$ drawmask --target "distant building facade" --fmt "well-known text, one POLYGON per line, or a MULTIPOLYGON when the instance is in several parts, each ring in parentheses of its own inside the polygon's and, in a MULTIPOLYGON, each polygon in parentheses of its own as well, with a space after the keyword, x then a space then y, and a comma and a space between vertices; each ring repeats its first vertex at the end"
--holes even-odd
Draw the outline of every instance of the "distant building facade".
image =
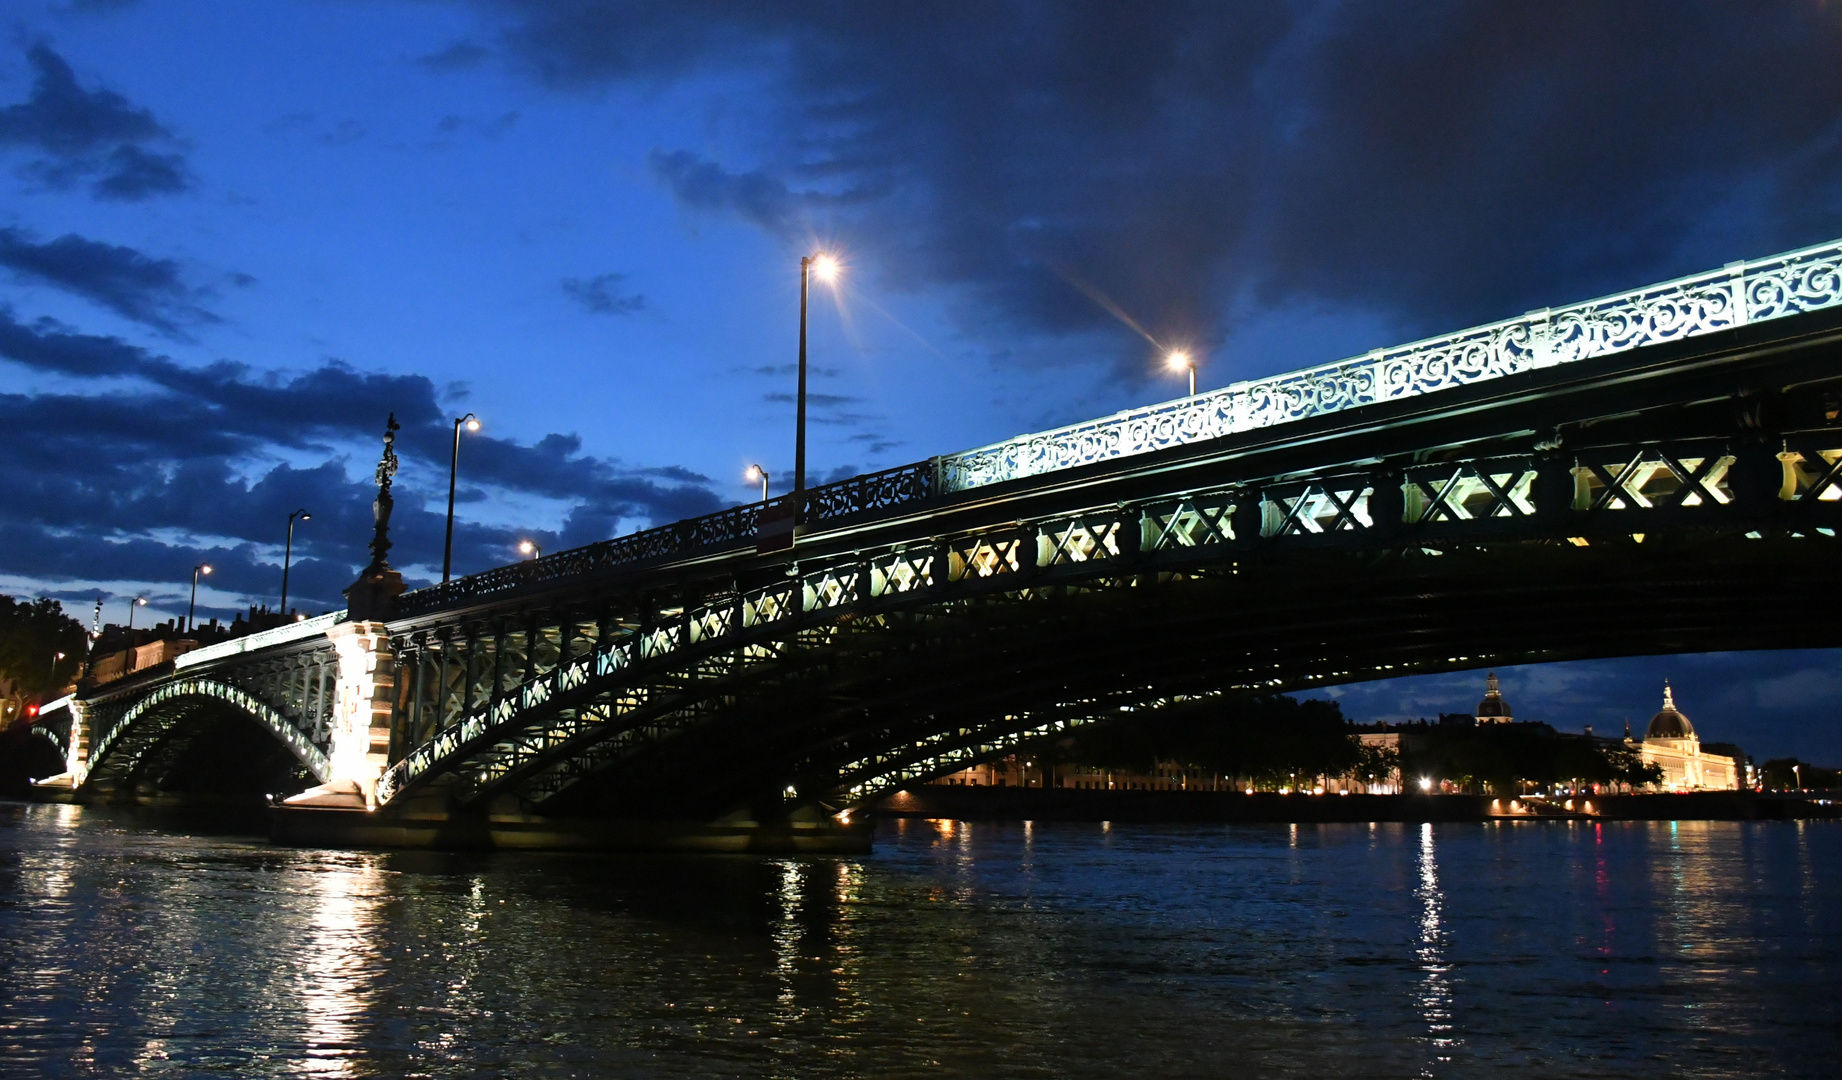
POLYGON ((1657 765, 1663 772, 1662 788, 1673 791, 1716 790, 1737 790, 1741 780, 1739 763, 1732 757, 1704 752, 1700 740, 1688 718, 1678 710, 1673 698, 1673 689, 1665 682, 1663 708, 1650 721, 1642 740, 1634 744, 1644 763, 1657 765))
POLYGON ((1500 693, 1498 678, 1492 670, 1488 675, 1486 693, 1479 705, 1475 714, 1476 723, 1480 725, 1495 723, 1509 723, 1513 721, 1513 714, 1509 705, 1500 693))

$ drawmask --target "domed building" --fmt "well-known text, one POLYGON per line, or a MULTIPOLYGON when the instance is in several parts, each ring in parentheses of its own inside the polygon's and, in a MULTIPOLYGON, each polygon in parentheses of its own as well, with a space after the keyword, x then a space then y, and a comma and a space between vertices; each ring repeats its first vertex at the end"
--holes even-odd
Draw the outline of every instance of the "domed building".
POLYGON ((1691 722, 1675 705, 1672 688, 1665 682, 1663 708, 1651 718, 1642 742, 1637 744, 1643 763, 1659 765, 1664 775, 1661 787, 1671 791, 1708 790, 1736 790, 1739 786, 1738 763, 1731 757, 1702 753, 1700 741, 1691 722))
POLYGON ((1513 721, 1512 710, 1501 694, 1499 688, 1498 678, 1492 670, 1487 676, 1487 690, 1485 696, 1479 704, 1475 716, 1476 723, 1480 725, 1494 723, 1509 723, 1513 721))

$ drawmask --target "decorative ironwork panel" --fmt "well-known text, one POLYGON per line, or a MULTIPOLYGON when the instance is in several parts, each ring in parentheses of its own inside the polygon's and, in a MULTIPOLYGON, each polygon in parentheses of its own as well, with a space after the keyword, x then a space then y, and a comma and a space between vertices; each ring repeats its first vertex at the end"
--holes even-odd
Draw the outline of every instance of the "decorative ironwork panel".
POLYGON ((1842 304, 1842 242, 1833 242, 1619 294, 1461 331, 1330 364, 1236 384, 1214 391, 1010 440, 939 459, 939 490, 949 493, 1207 440, 1373 403, 1422 395, 1529 370, 1686 338, 1842 304))

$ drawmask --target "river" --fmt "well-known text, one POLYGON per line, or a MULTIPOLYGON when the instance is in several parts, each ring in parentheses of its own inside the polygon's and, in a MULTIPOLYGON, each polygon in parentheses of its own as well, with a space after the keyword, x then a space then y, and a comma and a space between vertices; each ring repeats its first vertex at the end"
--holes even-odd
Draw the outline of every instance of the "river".
POLYGON ((1842 822, 1188 826, 882 822, 872 857, 797 859, 512 853, 359 852, 278 848, 250 838, 165 832, 107 810, 0 804, 0 1076, 851 1077, 1476 1077, 1820 1076, 1842 1074, 1842 822))

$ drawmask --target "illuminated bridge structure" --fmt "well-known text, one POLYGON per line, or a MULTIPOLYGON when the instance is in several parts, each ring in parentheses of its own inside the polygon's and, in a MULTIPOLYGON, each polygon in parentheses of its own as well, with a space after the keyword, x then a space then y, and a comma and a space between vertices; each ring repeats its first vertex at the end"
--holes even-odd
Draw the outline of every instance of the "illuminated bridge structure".
POLYGON ((731 822, 739 832, 775 821, 819 837, 850 811, 888 793, 1107 718, 1214 695, 1267 693, 1490 665, 1625 655, 1842 645, 1842 243, 1829 244, 1017 439, 807 491, 796 545, 760 551, 757 503, 403 594, 381 620, 333 616, 225 643, 48 707, 41 728, 67 750, 65 785, 79 799, 151 799, 233 786, 270 791, 320 783, 324 802, 360 806, 385 842, 465 842, 554 821, 731 822))

